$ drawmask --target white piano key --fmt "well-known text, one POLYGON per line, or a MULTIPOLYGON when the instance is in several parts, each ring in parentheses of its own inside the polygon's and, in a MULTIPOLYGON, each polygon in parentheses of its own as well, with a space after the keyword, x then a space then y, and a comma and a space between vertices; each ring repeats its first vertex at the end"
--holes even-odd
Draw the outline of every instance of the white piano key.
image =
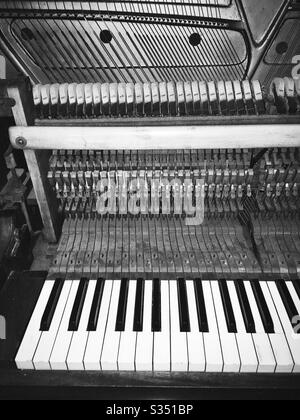
POLYGON ((269 334, 269 337, 273 350, 277 365, 276 370, 277 373, 290 373, 293 371, 294 365, 292 357, 279 319, 271 296, 268 288, 267 283, 262 281, 260 284, 273 321, 274 327, 274 334, 269 334))
POLYGON ((51 370, 50 362, 50 358, 51 354, 58 332, 63 316, 68 298, 70 293, 72 282, 68 281, 65 281, 56 309, 55 313, 53 317, 49 331, 43 332, 39 343, 35 353, 33 362, 36 370, 51 370))
POLYGON ((175 281, 169 281, 170 305, 171 342, 171 370, 176 372, 177 371, 181 371, 188 372, 188 362, 187 339, 187 332, 180 332, 180 326, 178 297, 177 282, 175 281))
POLYGON ((206 281, 203 281, 203 291, 206 307, 206 309, 209 327, 209 333, 203 333, 204 339, 206 359, 206 372, 222 372, 224 365, 219 334, 215 311, 210 282, 206 281))
POLYGON ((257 372, 258 366, 258 361, 254 344, 253 339, 251 334, 247 333, 244 321, 239 302, 234 283, 233 281, 228 281, 228 288, 231 300, 236 321, 237 328, 237 332, 236 337, 240 356, 241 362, 241 373, 250 373, 257 372))
MULTIPOLYGON (((296 307, 297 311, 300 317, 300 300, 297 293, 295 288, 292 282, 290 281, 287 282, 287 286, 288 288, 290 293, 296 307)), ((299 325, 299 319, 297 320, 296 318, 294 325, 295 327, 298 322, 299 325)))
MULTIPOLYGON (((295 330, 294 329, 299 323, 299 318, 295 323, 292 329, 292 332, 290 341, 292 342, 293 340, 293 345, 290 343, 291 351, 297 351, 297 355, 294 359, 295 363, 294 370, 292 371, 299 373, 300 371, 300 334, 297 334, 295 330)), ((294 302, 299 315, 300 315, 300 301, 296 291, 292 283, 293 282, 287 282, 287 286, 294 302)))
POLYGON ((76 296, 80 281, 78 280, 72 281, 71 290, 68 299, 64 314, 62 320, 55 342, 50 359, 51 370, 68 370, 66 361, 68 352, 72 338, 73 332, 68 331, 69 323, 72 311, 76 296))
POLYGON ((155 332, 154 335, 153 366, 154 371, 170 371, 171 366, 170 343, 170 315, 169 292, 169 282, 162 280, 161 283, 161 324, 162 328, 161 332, 155 332))
POLYGON ((24 336, 22 342, 15 359, 16 364, 19 369, 33 370, 34 368, 33 360, 36 349, 41 337, 42 333, 40 329, 41 320, 50 296, 52 290, 55 283, 53 280, 47 280, 45 282, 36 305, 29 323, 24 336))
POLYGON ((274 356, 273 350, 268 336, 265 332, 263 325, 253 292, 249 281, 244 282, 246 291, 251 309, 255 323, 256 329, 256 333, 252 335, 255 346, 258 359, 259 363, 258 369, 258 373, 274 373, 276 368, 276 362, 274 356))
POLYGON ((89 283, 81 317, 78 329, 78 331, 74 332, 70 346, 67 358, 67 364, 69 370, 84 371, 84 356, 88 337, 88 333, 87 328, 92 305, 97 281, 91 280, 89 283))
POLYGON ((152 281, 146 279, 145 283, 144 304, 143 332, 137 332, 137 340, 135 360, 136 371, 152 371, 153 367, 153 344, 154 334, 151 329, 152 315, 152 281))
POLYGON ((89 370, 100 371, 101 369, 100 362, 103 346, 104 339, 107 325, 108 314, 109 312, 112 292, 113 280, 106 280, 104 286, 103 295, 100 309, 98 322, 97 326, 97 330, 89 332, 84 358, 84 362, 85 370, 89 370))
POLYGON ((135 371, 135 356, 136 348, 137 332, 133 331, 135 306, 136 290, 137 283, 136 280, 131 280, 129 283, 128 299, 127 306, 127 310, 125 326, 125 331, 121 333, 119 353, 118 360, 118 369, 125 371, 135 371))
POLYGON ((220 338, 224 362, 224 367, 223 371, 230 373, 236 373, 240 371, 241 365, 237 344, 236 337, 234 333, 229 333, 226 321, 223 305, 218 282, 214 281, 211 284, 213 298, 216 312, 220 338))
POLYGON ((204 340, 203 333, 199 331, 199 324, 198 319, 196 302, 194 284, 192 280, 186 281, 188 303, 190 319, 190 323, 191 331, 187 335, 188 345, 188 349, 189 371, 194 372, 204 372, 206 368, 205 352, 204 347, 204 340))
POLYGON ((120 340, 120 332, 115 331, 118 307, 119 298, 121 282, 120 280, 114 280, 113 285, 112 296, 111 301, 106 330, 103 347, 101 358, 101 366, 102 370, 113 371, 118 371, 118 356, 120 340))

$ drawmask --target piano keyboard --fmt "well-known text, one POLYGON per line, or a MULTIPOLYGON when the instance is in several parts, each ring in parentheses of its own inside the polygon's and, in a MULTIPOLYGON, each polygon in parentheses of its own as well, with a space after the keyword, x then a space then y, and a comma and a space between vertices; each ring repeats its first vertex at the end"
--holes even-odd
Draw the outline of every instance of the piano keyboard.
POLYGON ((26 370, 123 371, 142 371, 260 373, 283 373, 300 372, 300 334, 296 334, 300 311, 300 284, 298 280, 291 281, 221 280, 217 281, 199 280, 122 279, 116 280, 90 280, 83 278, 79 280, 49 280, 45 282, 20 347, 15 360, 18 368, 26 370))

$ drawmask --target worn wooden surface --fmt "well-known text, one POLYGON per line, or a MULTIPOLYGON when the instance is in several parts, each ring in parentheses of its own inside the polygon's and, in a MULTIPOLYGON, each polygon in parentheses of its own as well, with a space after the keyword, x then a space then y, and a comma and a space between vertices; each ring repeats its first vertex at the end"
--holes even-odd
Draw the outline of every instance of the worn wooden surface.
MULTIPOLYGON (((39 207, 44 227, 44 234, 49 242, 57 242, 59 238, 60 222, 58 213, 57 202, 47 181, 47 172, 49 155, 49 151, 40 151, 26 150, 24 153, 39 207)), ((34 108, 31 85, 28 79, 22 79, 10 82, 7 89, 9 98, 13 99, 16 105, 12 109, 16 125, 22 127, 33 125, 34 121, 34 108)))

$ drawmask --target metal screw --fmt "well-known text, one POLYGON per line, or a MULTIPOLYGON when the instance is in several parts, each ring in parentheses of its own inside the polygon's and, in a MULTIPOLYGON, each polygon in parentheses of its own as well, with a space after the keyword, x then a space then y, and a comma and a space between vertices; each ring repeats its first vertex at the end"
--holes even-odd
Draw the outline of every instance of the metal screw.
POLYGON ((18 137, 16 140, 16 145, 21 148, 22 148, 26 147, 27 143, 27 141, 22 137, 18 137))

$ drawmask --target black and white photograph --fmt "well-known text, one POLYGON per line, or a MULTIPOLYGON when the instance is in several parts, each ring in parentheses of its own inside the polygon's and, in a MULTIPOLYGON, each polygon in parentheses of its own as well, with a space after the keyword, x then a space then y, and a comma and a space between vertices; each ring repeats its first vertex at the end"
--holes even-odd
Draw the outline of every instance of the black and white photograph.
POLYGON ((184 0, 0 1, 0 400, 97 400, 99 413, 103 418, 200 417, 202 400, 300 400, 300 0, 184 0))

